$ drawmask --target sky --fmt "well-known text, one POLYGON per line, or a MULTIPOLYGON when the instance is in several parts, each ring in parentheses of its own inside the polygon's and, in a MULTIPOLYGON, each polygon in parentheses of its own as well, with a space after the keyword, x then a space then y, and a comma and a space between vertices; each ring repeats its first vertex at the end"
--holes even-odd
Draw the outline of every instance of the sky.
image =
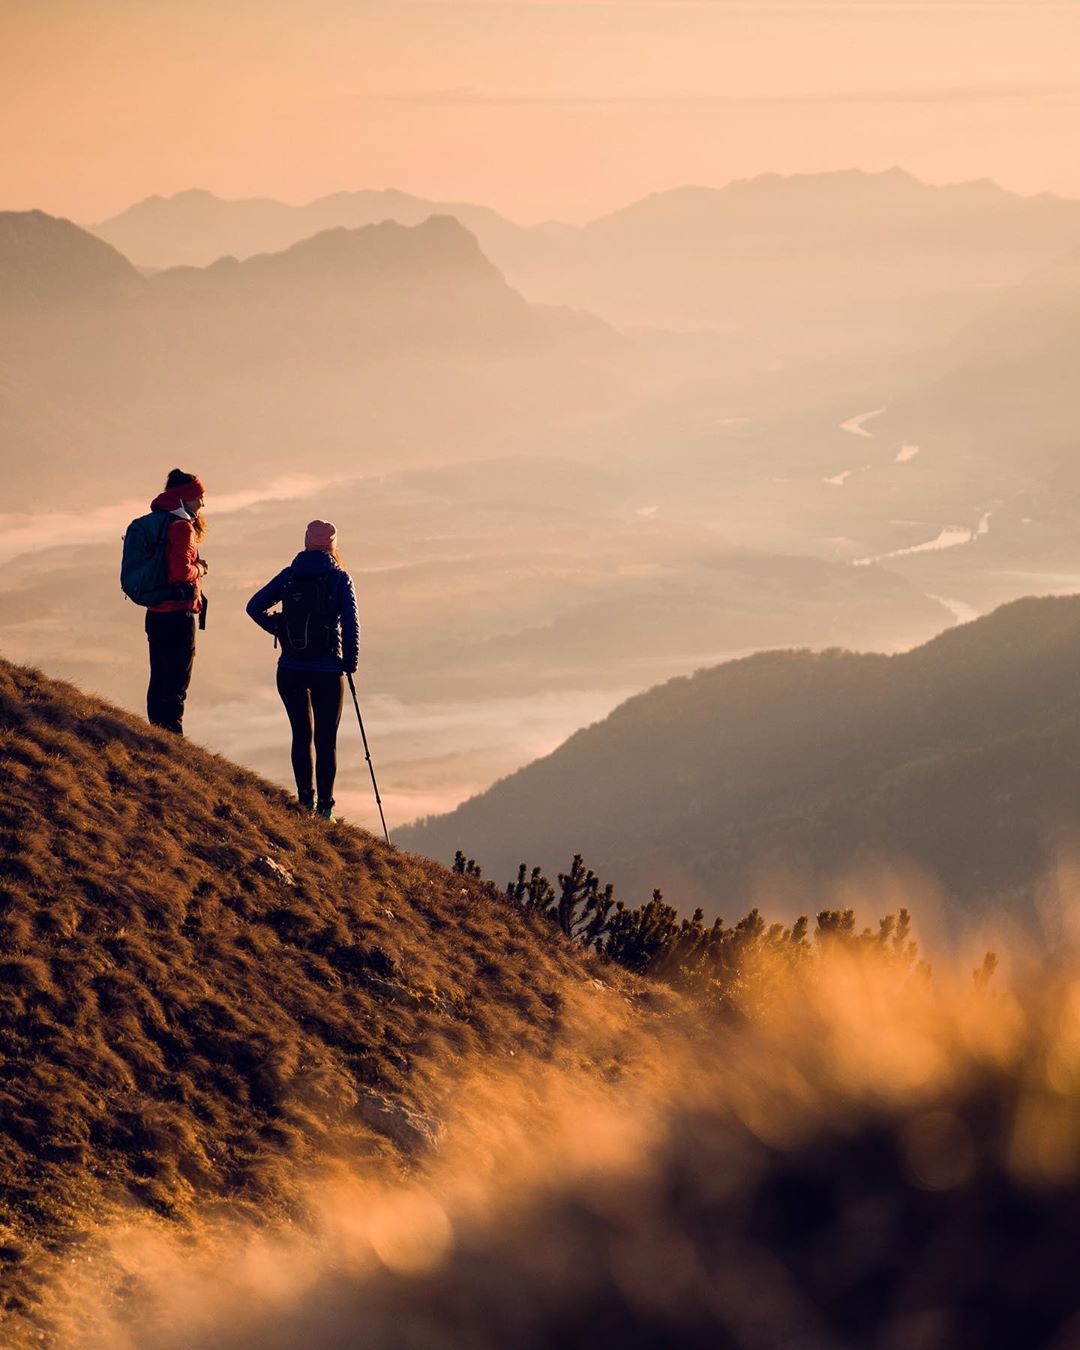
POLYGON ((1017 191, 1080 196, 1080 3, 815 0, 286 0, 0 0, 0 209, 43 209, 91 224, 150 194, 202 187, 228 197, 262 195, 297 202, 340 189, 395 187, 434 198, 489 203, 522 223, 555 217, 580 221, 654 191, 686 183, 717 185, 759 173, 901 166, 933 183, 989 176, 1017 191))

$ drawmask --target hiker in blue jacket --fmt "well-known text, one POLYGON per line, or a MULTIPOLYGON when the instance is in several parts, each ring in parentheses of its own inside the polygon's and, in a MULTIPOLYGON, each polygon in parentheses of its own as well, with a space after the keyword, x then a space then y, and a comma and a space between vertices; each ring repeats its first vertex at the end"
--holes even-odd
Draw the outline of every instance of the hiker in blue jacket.
POLYGON ((292 763, 301 809, 333 821, 336 741, 344 698, 345 676, 356 673, 358 657, 359 620, 353 584, 337 553, 337 532, 331 523, 315 519, 307 526, 304 551, 248 601, 247 614, 281 644, 276 684, 292 729, 292 763), (280 602, 282 610, 271 615, 269 609, 280 602))

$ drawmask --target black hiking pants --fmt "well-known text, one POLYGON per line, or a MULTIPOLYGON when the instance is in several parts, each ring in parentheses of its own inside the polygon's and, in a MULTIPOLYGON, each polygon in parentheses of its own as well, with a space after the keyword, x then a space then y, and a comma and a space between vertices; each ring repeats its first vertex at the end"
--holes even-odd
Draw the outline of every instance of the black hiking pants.
POLYGON ((287 713, 292 731, 292 765, 298 793, 301 798, 309 798, 313 790, 313 769, 319 805, 332 806, 336 767, 336 738, 344 700, 344 675, 292 669, 278 666, 277 687, 287 713))
POLYGON ((162 612, 147 611, 145 625, 149 646, 150 678, 147 693, 147 716, 151 723, 179 735, 183 734, 183 713, 194 662, 196 615, 190 611, 162 612))

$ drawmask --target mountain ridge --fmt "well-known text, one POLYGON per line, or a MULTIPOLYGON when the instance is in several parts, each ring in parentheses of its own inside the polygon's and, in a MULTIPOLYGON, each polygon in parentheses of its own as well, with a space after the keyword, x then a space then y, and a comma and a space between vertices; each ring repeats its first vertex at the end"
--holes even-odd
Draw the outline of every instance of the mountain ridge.
POLYGON ((441 202, 394 189, 341 190, 295 205, 270 198, 225 198, 195 187, 169 196, 155 195, 135 203, 115 216, 84 228, 115 245, 141 265, 159 268, 177 265, 205 266, 224 256, 250 256, 263 252, 278 252, 329 227, 359 228, 389 220, 412 226, 433 215, 451 215, 468 228, 482 225, 493 231, 514 232, 520 228, 491 208, 460 202, 441 202), (153 244, 153 229, 164 229, 174 255, 165 258, 160 245, 153 244), (251 232, 250 243, 244 244, 245 231, 251 232))
POLYGON ((265 287, 288 287, 331 303, 335 311, 355 305, 366 306, 387 296, 399 304, 406 298, 436 310, 455 304, 460 308, 459 324, 472 330, 480 327, 476 320, 510 323, 539 337, 545 329, 541 319, 484 254, 474 234, 452 216, 432 216, 411 227, 390 220, 354 228, 333 226, 275 252, 261 253, 242 259, 223 257, 203 268, 180 266, 159 271, 145 279, 145 293, 150 296, 187 289, 194 293, 265 287))
MULTIPOLYGON (((914 866, 944 887, 955 923, 982 912, 996 899, 1025 908, 1059 844, 1071 837, 1074 794, 1080 786, 1080 695, 1073 690, 1080 653, 1080 597, 1020 600, 903 654, 766 652, 668 682, 623 703, 614 713, 443 817, 420 821, 400 832, 410 847, 440 855, 452 840, 498 878, 524 860, 554 869, 578 851, 632 903, 653 884, 687 908, 703 902, 726 913, 751 898, 768 903, 767 877, 795 873, 825 883, 858 867, 914 866), (950 801, 959 820, 945 834, 934 824, 950 801), (1016 778, 999 787, 1011 761, 1016 778)), ((782 885, 772 899, 782 906, 782 885)))
POLYGON ((589 310, 619 327, 676 329, 709 325, 779 364, 863 368, 869 381, 890 369, 901 385, 915 347, 941 345, 984 307, 986 287, 1014 282, 1072 245, 1080 235, 1080 202, 1044 194, 1026 198, 985 180, 936 186, 897 168, 880 173, 852 170, 796 175, 766 174, 717 187, 683 186, 661 190, 577 226, 555 221, 522 227, 489 208, 466 203, 429 201, 393 191, 332 194, 303 206, 224 201, 210 196, 159 202, 130 218, 93 227, 140 264, 208 263, 224 253, 240 257, 285 246, 330 225, 354 226, 390 216, 408 224, 433 211, 452 214, 475 233, 485 254, 530 302, 589 310))
POLYGON ((127 292, 137 287, 140 280, 135 268, 117 249, 64 218, 52 216, 40 210, 22 212, 0 212, 0 304, 29 304, 60 300, 94 299, 127 292))
MULTIPOLYGON (((339 190, 297 205, 266 197, 228 199, 198 187, 165 196, 158 193, 134 203, 120 213, 84 227, 117 246, 137 263, 159 267, 181 262, 208 262, 237 250, 219 242, 198 245, 198 256, 171 259, 142 257, 147 248, 136 243, 141 222, 192 205, 220 217, 222 230, 230 213, 236 217, 236 229, 242 228, 242 218, 260 210, 273 217, 273 229, 283 230, 278 247, 333 224, 368 223, 391 217, 408 224, 424 214, 455 215, 488 245, 497 237, 510 250, 514 240, 532 239, 539 248, 577 238, 609 236, 613 226, 687 203, 715 207, 789 198, 797 200, 812 192, 853 189, 858 197, 894 201, 900 197, 919 202, 947 201, 953 205, 992 205, 1014 211, 1067 212, 1080 218, 1080 202, 1052 193, 1021 195, 988 178, 933 185, 897 165, 880 173, 856 169, 792 174, 770 172, 732 180, 719 186, 689 183, 658 190, 575 225, 554 219, 522 226, 493 208, 475 203, 427 198, 396 189, 339 190)), ((200 223, 189 217, 184 226, 190 236, 200 223)), ((239 253, 267 251, 264 246, 254 243, 239 253)))

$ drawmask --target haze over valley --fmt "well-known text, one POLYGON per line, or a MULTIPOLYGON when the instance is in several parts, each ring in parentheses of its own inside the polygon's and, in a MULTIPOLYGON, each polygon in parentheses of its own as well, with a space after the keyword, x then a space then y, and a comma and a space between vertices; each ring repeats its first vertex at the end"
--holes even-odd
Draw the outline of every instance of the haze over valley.
MULTIPOLYGON (((761 179, 719 190, 661 194, 585 227, 514 227, 493 212, 388 193, 340 193, 303 209, 190 194, 144 203, 90 232, 37 212, 0 216, 1 424, 15 454, 5 495, 3 649, 140 708, 143 634, 113 585, 118 537, 172 462, 211 467, 211 614, 191 716, 196 737, 288 783, 268 645, 242 614, 247 595, 292 557, 308 513, 334 518, 361 597, 364 691, 393 823, 449 810, 650 685, 765 647, 904 649, 1017 595, 1068 590, 1079 571, 1075 477, 1061 434, 1071 407, 1079 203, 1018 196, 984 183, 937 189, 898 172, 761 179)), ((362 761, 345 762, 342 802, 350 815, 371 818, 362 761)))
MULTIPOLYGON (((247 595, 291 558, 309 513, 334 518, 361 597, 364 690, 393 824, 449 810, 650 685, 766 647, 906 649, 1007 599, 1067 590, 1080 570, 1075 476, 1065 442, 1078 328, 1074 301, 1080 202, 1017 196, 987 183, 935 188, 898 171, 760 178, 721 189, 665 192, 582 227, 516 227, 492 211, 386 193, 341 193, 301 209, 192 193, 144 202, 92 232, 38 212, 0 216, 0 423, 11 446, 0 641, 11 658, 38 662, 139 709, 143 684, 141 626, 114 586, 118 536, 175 461, 210 477, 211 612, 191 714, 192 734, 286 783, 288 768, 266 644, 242 613, 247 595)), ((355 818, 371 819, 363 763, 346 757, 342 802, 355 818)))

